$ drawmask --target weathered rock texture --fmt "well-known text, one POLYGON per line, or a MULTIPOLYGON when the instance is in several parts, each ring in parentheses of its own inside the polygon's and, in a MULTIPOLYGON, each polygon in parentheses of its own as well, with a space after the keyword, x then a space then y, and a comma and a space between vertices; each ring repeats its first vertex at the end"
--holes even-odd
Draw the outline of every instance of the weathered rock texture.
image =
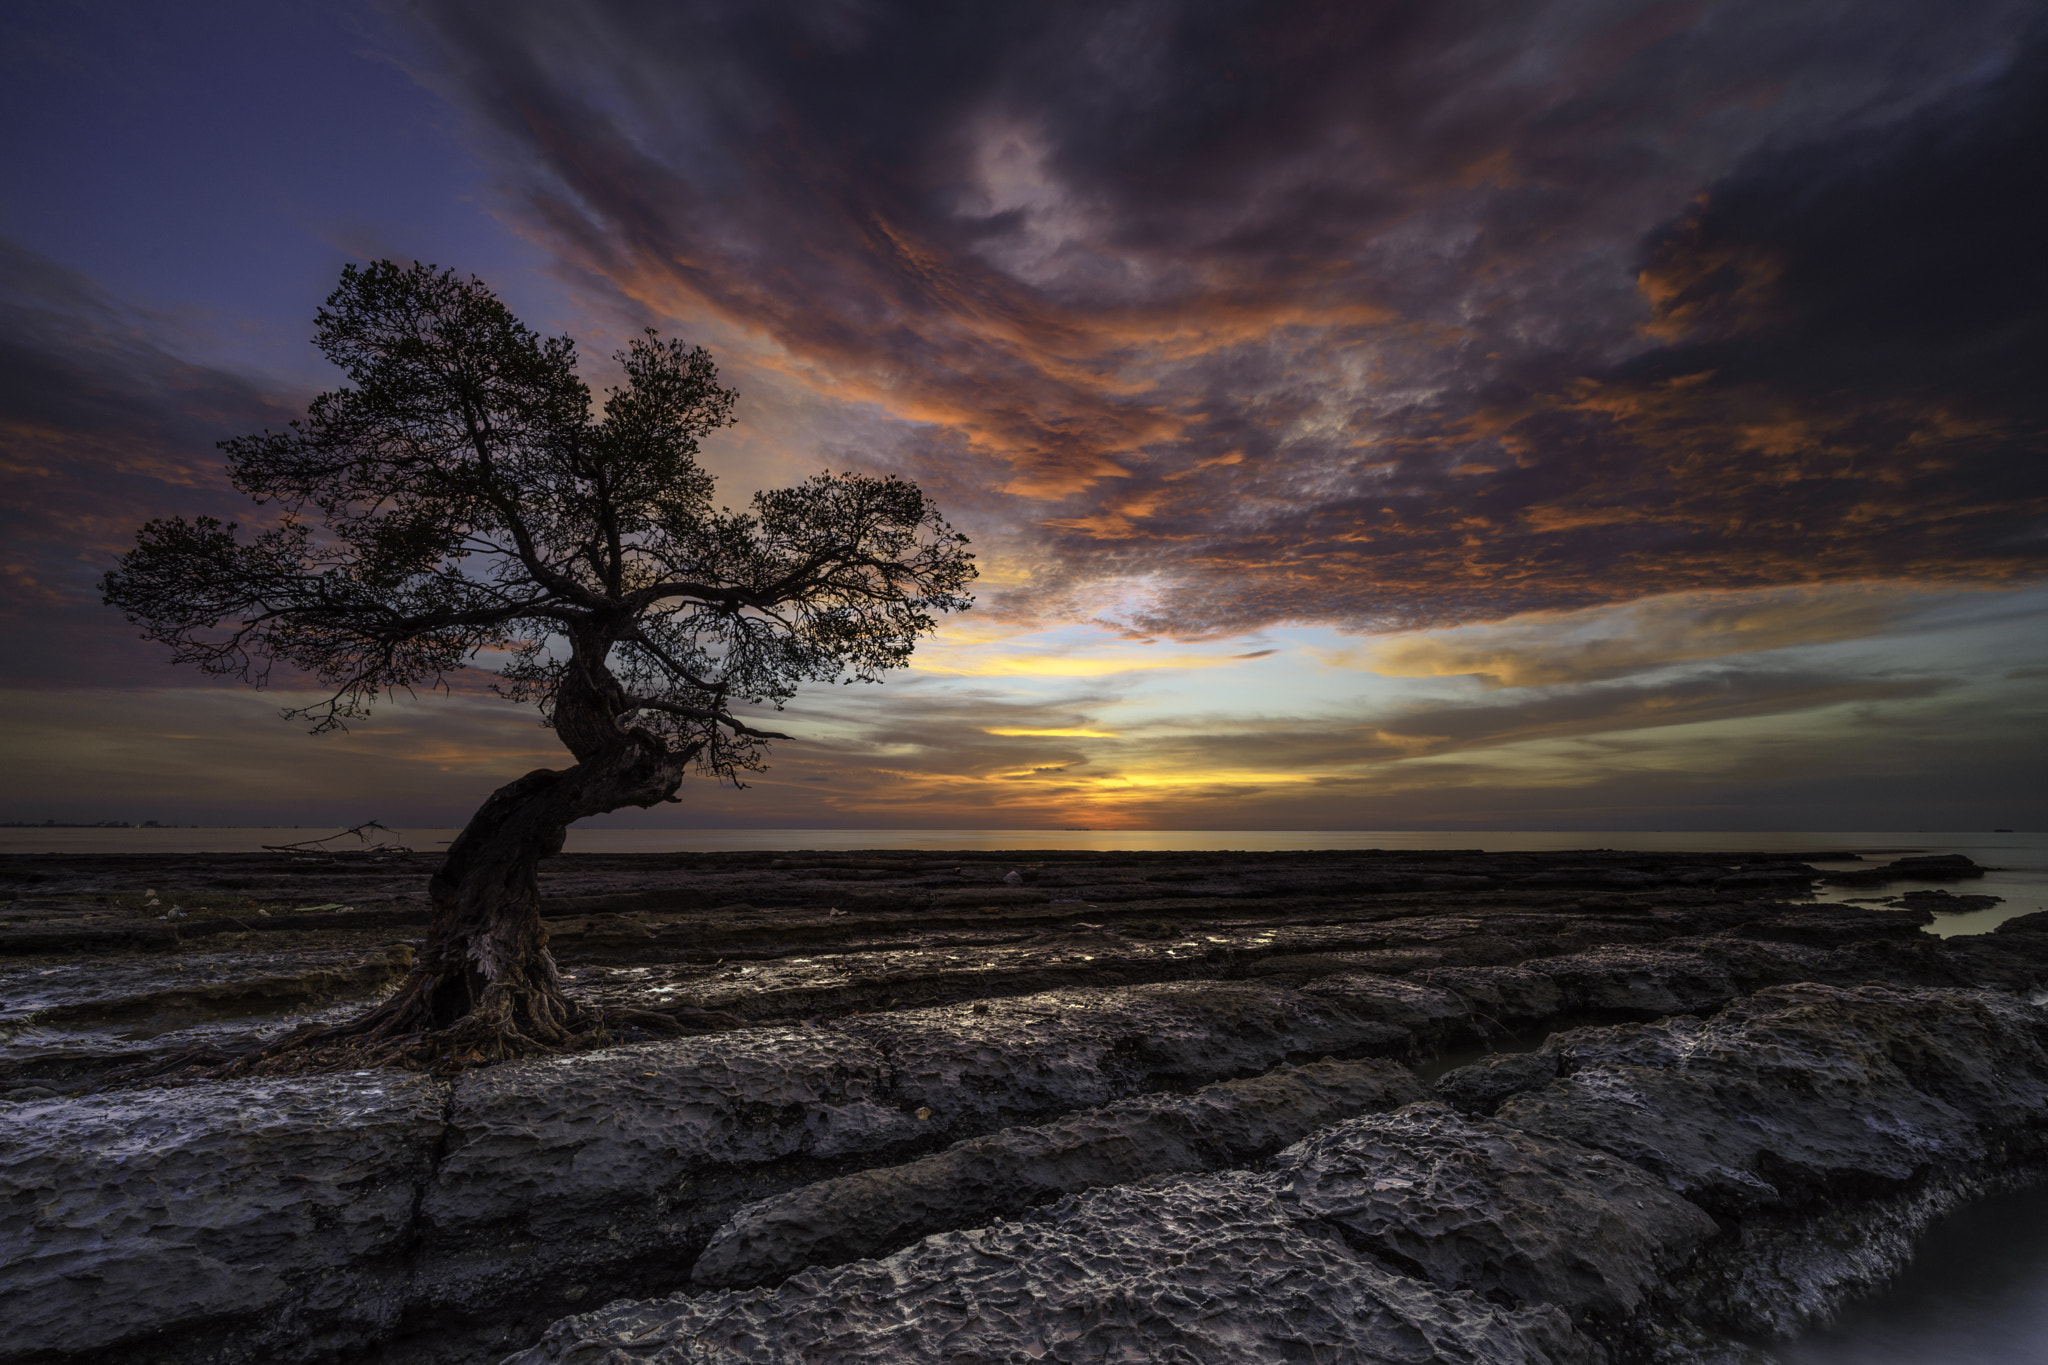
POLYGON ((1719 1229, 1712 1219, 1645 1171, 1582 1145, 1554 1141, 1501 1124, 1465 1119, 1442 1105, 1416 1104, 1395 1114, 1340 1123, 1287 1151, 1276 1164, 1281 1196, 1290 1208, 1338 1228, 1352 1245, 1439 1287, 1514 1307, 1549 1303, 1573 1315, 1626 1320, 1673 1269, 1719 1229))
POLYGON ((8 1249, 0 1286, 7 1324, 0 1350, 12 1360, 133 1358, 240 1360, 303 1357, 323 1345, 359 1342, 392 1332, 406 1306, 416 1203, 432 1178, 447 1089, 440 1081, 382 1074, 121 1093, 68 1101, 0 1104, 0 1245, 8 1249))
POLYGON ((1411 1072, 1395 1063, 1326 1061, 1205 1087, 1189 1096, 1149 1095, 1070 1115, 1044 1126, 1006 1129, 905 1165, 877 1168, 819 1182, 742 1209, 719 1229, 691 1272, 694 1283, 715 1287, 743 1287, 784 1278, 800 1270, 879 1255, 931 1233, 978 1225, 1069 1194, 1153 1177, 1250 1164, 1316 1129, 1362 1112, 1394 1107, 1420 1097, 1421 1088, 1411 1072))
POLYGON ((21 1328, 0 1338, 6 1365, 345 1361, 461 1365, 529 1347, 556 1318, 624 1297, 555 1330, 546 1349, 568 1360, 691 1356, 690 1322, 759 1360, 834 1358, 805 1340, 960 1358, 1322 1359, 1651 1360, 1658 1343, 1734 1329, 1783 1330, 1890 1273, 1927 1217, 2036 1168, 2044 1099, 2040 1011, 2020 1001, 2048 982, 2048 931, 2025 916, 1976 938, 1933 939, 1929 912, 1784 901, 1814 874, 1781 858, 1430 855, 694 856, 559 860, 548 921, 572 993, 651 1008, 721 1009, 742 1027, 428 1079, 394 1073, 92 1092, 109 1067, 368 1005, 404 963, 391 927, 419 911, 424 865, 336 860, 0 860, 23 894, 0 915, 0 1292, 21 1328), (1408 1067, 1502 1049, 1441 1077, 1430 1105, 1408 1067), (200 918, 172 923, 143 914, 143 886, 200 918), (761 1288, 670 1300, 700 1277, 761 1288))
POLYGON ((1706 1019, 1572 1030, 1518 1060, 1500 1059, 1445 1076, 1438 1089, 1500 1106, 1490 1120, 1427 1101, 1326 1126, 1259 1169, 1144 1183, 1066 1200, 1014 1222, 934 1236, 885 1258, 801 1272, 773 1288, 621 1303, 558 1323, 518 1363, 714 1360, 956 1360, 1152 1358, 1197 1360, 1418 1359, 1584 1362, 1680 1359, 1673 1344, 1793 1329, 1895 1269, 1912 1232, 1960 1196, 2037 1169, 2048 1121, 2048 1011, 1993 992, 1804 985, 1763 990, 1706 1019), (1288 1337, 1274 1306, 1303 1315, 1300 1335, 1288 1337), (1114 1305, 1102 1319, 1087 1316, 1083 1304, 1114 1305))
POLYGON ((1277 1198, 1268 1177, 1230 1173, 1094 1192, 1060 1202, 1035 1220, 934 1236, 885 1259, 800 1275, 776 1289, 719 1292, 646 1304, 623 1303, 555 1325, 540 1346, 510 1358, 511 1364, 752 1361, 888 1362, 893 1365, 967 1361, 1154 1361, 1185 1365, 1326 1361, 1394 1362, 1404 1365, 1547 1365, 1576 1334, 1555 1309, 1511 1311, 1400 1274, 1349 1247, 1334 1227, 1301 1216, 1277 1198))

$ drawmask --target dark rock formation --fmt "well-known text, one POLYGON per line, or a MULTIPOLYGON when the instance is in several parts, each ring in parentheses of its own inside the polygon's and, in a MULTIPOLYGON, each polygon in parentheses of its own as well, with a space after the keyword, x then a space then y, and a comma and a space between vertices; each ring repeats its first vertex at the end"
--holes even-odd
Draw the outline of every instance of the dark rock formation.
POLYGON ((719 1032, 495 1066, 439 1081, 395 1073, 90 1092, 111 1067, 364 1009, 404 965, 390 926, 418 908, 424 865, 329 858, 0 860, 21 895, 0 907, 0 1298, 30 1306, 0 1348, 8 1365, 219 1365, 375 1358, 387 1365, 477 1365, 532 1344, 555 1318, 625 1297, 549 1338, 560 1359, 692 1359, 693 1330, 769 1360, 804 1331, 885 1360, 943 1351, 1278 1361, 1313 1344, 1329 1358, 1634 1362, 1736 1330, 1785 1331, 1890 1273, 1928 1217, 2036 1169, 2044 1108, 2041 1009, 2022 1002, 2048 983, 2048 915, 2016 917, 1991 933, 1937 940, 1930 911, 1792 901, 1811 856, 1374 854, 1028 855, 1001 860, 915 854, 566 858, 548 866, 549 928, 572 997, 719 1011, 741 1022, 719 1032), (761 1289, 672 1299, 699 1274, 761 1289), (1457 1060, 1428 1103, 1408 1068, 1457 1060), (145 886, 191 911, 175 923, 144 914, 145 886))
POLYGON ((1963 913, 1992 908, 2002 902, 2003 898, 1990 895, 1955 894, 1942 890, 1917 890, 1904 893, 1896 898, 1896 903, 1907 909, 1930 911, 1937 914, 1950 913, 1963 913))
POLYGON ((1466 1119, 1443 1105, 1415 1104, 1396 1113, 1338 1123, 1287 1151, 1274 1163, 1281 1198, 1293 1211, 1336 1227, 1351 1245, 1436 1286, 1514 1308, 1550 1303, 1575 1319, 1626 1320, 1718 1227, 1710 1217, 1641 1169, 1585 1146, 1551 1140, 1510 1126, 1466 1119))
POLYGON ((778 1288, 719 1292, 646 1303, 621 1302, 553 1326, 539 1345, 508 1360, 507 1365, 791 1360, 900 1365, 963 1361, 1092 1360, 1199 1363, 1337 1360, 1413 1365, 1551 1365, 1583 1345, 1559 1309, 1510 1310, 1400 1274, 1279 1198, 1270 1176, 1232 1172, 1092 1192, 1062 1201, 1028 1221, 933 1236, 889 1257, 798 1276, 778 1288))
POLYGON ((1323 1126, 1366 1111, 1392 1108, 1420 1097, 1421 1088, 1411 1072, 1396 1063, 1326 1061, 1205 1087, 1191 1095, 1149 1095, 1070 1115, 1040 1127, 1010 1129, 967 1141, 907 1165, 877 1168, 816 1183, 742 1209, 716 1232, 691 1272, 692 1282, 709 1287, 744 1287, 783 1279, 810 1266, 826 1267, 895 1250, 930 1233, 979 1225, 1087 1189, 1132 1183, 1149 1177, 1251 1164, 1323 1126))
MULTIPOLYGON (((1155 1181, 1068 1199, 1018 1222, 935 1236, 887 1258, 797 1274, 776 1288, 620 1303, 557 1323, 518 1364, 777 1358, 788 1349, 837 1360, 1080 1359, 1295 1360, 1310 1342, 1337 1359, 1585 1362, 1682 1358, 1686 1341, 1736 1359, 1741 1349, 1718 1332, 1780 1332, 1812 1320, 1896 1267, 1912 1232, 1956 1199, 2038 1170, 2048 1119, 2048 1012, 1996 993, 1804 985, 1764 990, 1702 1019, 1568 1031, 1521 1061, 1488 1060, 1481 1073, 1527 1084, 1486 1121, 1429 1102, 1327 1126, 1259 1170, 1155 1181)), ((1449 1073, 1439 1091, 1487 1096, 1500 1087, 1449 1073)))
POLYGON ((432 1176, 447 1088, 442 1082, 381 1072, 375 1075, 255 1082, 0 1105, 0 1247, 7 1248, 0 1293, 8 1307, 0 1358, 19 1360, 143 1358, 302 1359, 316 1343, 369 1341, 393 1332, 406 1305, 416 1201, 432 1176))
POLYGON ((1984 876, 1984 869, 1963 854, 1909 856, 1896 859, 1884 869, 1892 878, 1920 880, 1960 880, 1984 876))

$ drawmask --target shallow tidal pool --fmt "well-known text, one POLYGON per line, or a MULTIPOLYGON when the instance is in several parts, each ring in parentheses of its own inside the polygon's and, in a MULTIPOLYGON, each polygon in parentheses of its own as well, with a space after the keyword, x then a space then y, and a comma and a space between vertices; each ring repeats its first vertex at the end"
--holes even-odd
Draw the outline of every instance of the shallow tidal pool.
POLYGON ((1834 1328, 1770 1348, 1782 1365, 2043 1365, 2048 1362, 2048 1184, 2015 1194, 1999 1196, 1951 1216, 1928 1232, 1914 1263, 1883 1297, 1852 1306, 1834 1328))

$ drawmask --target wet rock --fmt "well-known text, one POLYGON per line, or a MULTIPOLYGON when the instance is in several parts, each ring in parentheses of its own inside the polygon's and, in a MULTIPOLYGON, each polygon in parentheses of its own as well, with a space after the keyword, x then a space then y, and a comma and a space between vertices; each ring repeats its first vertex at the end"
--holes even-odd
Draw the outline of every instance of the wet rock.
POLYGON ((373 993, 398 981, 412 963, 412 948, 401 943, 370 951, 316 950, 309 952, 189 953, 173 957, 129 957, 51 967, 36 965, 0 969, 0 1028, 59 1023, 193 1020, 373 993))
POLYGON ((984 1014, 962 1007, 855 1017, 832 1029, 758 1029, 496 1067, 464 1075, 451 1101, 446 1159, 421 1204, 422 1263, 414 1291, 421 1302, 473 1310, 517 1298, 524 1286, 593 1277, 619 1281, 693 1253, 736 1209, 834 1174, 834 1164, 892 1165, 940 1143, 1101 1105, 1148 1091, 1263 1073, 1295 1056, 1406 1049, 1405 1032, 1275 987, 1230 983, 1059 992, 988 1003, 984 1014))
POLYGON ((1437 1099, 1469 1115, 1490 1116, 1511 1096, 1546 1085, 1557 1078, 1558 1059, 1553 1052, 1497 1053, 1447 1072, 1434 1083, 1433 1092, 1437 1099))
POLYGON ((1554 1304, 1576 1318, 1588 1315, 1620 1320, 1632 1315, 1662 1278, 1719 1229, 1709 1216, 1644 1172, 1602 1152, 1461 1116, 1446 1106, 1426 1103, 1334 1125, 1286 1151, 1275 1161, 1281 1200, 1307 1216, 1337 1226, 1352 1244, 1437 1285, 1509 1305, 1554 1304))
POLYGON ((1904 911, 1863 905, 1827 904, 1790 909, 1756 918, 1733 931, 1747 937, 1823 945, 1884 940, 1904 941, 1918 938, 1919 926, 1932 922, 1929 914, 1909 908, 1904 911))
POLYGON ((1472 1012, 1475 1020, 1499 1033, 1515 1032, 1543 1020, 1551 1019, 1566 1009, 1569 1001, 1555 976, 1528 967, 1510 966, 1479 968, 1454 968, 1428 971, 1425 980, 1434 987, 1451 993, 1472 1012))
POLYGON ((112 1067, 170 1057, 199 1045, 242 1046, 252 1033, 272 1035, 317 1018, 322 1009, 358 1012, 402 977, 412 958, 411 948, 400 943, 369 950, 328 950, 126 956, 51 966, 35 961, 0 968, 0 1078, 37 1078, 65 1085, 88 1083, 112 1067))
POLYGON ((815 1359, 841 1364, 1035 1360, 1253 1363, 1316 1359, 1385 1362, 1389 1365, 1541 1365, 1584 1357, 1589 1348, 1555 1308, 1512 1311, 1408 1277, 1349 1247, 1335 1230, 1282 1205, 1268 1176, 1227 1173, 1099 1191, 1063 1200, 1028 1221, 933 1236, 887 1258, 798 1275, 775 1289, 718 1292, 644 1303, 622 1302, 556 1323, 536 1347, 509 1358, 507 1365, 815 1359))
POLYGON ((701 1241, 733 1207, 824 1171, 818 1163, 905 1150, 927 1140, 925 1126, 889 1092, 887 1064, 878 1050, 855 1039, 815 1030, 766 1029, 695 1038, 490 1068, 462 1076, 450 1104, 446 1155, 420 1205, 422 1261, 416 1291, 425 1302, 472 1309, 509 1301, 527 1286, 613 1272, 637 1258, 673 1255, 701 1241))
POLYGON ((1908 856, 1896 859, 1884 869, 1889 876, 1899 879, 1922 880, 1959 880, 1984 876, 1985 870, 1964 854, 1908 856))
POLYGON ((1679 1018, 1648 1026, 1572 1030, 1551 1039, 1543 1050, 1556 1056, 1562 1079, 1509 1099, 1496 1113, 1502 1123, 1604 1150, 1645 1168, 1716 1213, 1800 1201, 1857 1181, 1901 1182, 1934 1163, 1967 1163, 1987 1155, 1982 1127, 2027 1129, 2048 1117, 2048 1051, 2042 1048, 2043 1013, 2006 996, 1950 991, 1906 991, 1805 985, 1767 989, 1735 1003, 1710 1020, 1679 1018))
POLYGON ((404 1307, 413 1206, 431 1171, 447 1089, 441 1082, 383 1072, 368 1076, 221 1083, 200 1089, 137 1092, 0 1105, 0 1298, 9 1305, 0 1359, 99 1358, 183 1340, 203 1341, 215 1359, 298 1359, 320 1339, 363 1340, 391 1331, 404 1307))
POLYGON ((1740 986, 1720 964, 1698 955, 1661 949, 1615 946, 1589 952, 1527 962, 1526 967, 1555 981, 1566 1000, 1576 1009, 1650 1017, 1716 1008, 1740 993, 1740 986))
POLYGON ((1898 903, 1907 909, 1928 911, 1937 914, 1957 914, 1992 908, 2003 901, 2002 897, 1978 894, 1959 895, 1942 890, 1917 890, 1902 894, 1897 899, 1898 903))
MULTIPOLYGON (((1916 1241, 1939 1219, 1972 1203, 2040 1182, 2042 1171, 2022 1168, 1942 1170, 1897 1192, 1813 1208, 1794 1218, 1759 1217, 1747 1221, 1732 1239, 1675 1279, 1669 1292, 1672 1301, 1714 1330, 1754 1337, 1791 1337, 1813 1324, 1828 1321, 1847 1300, 1878 1292, 1915 1259, 1916 1241)), ((1775 1365, 1775 1358, 1763 1357, 1758 1365, 1775 1365)))
POLYGON ((1425 983, 1366 973, 1348 973, 1320 978, 1301 988, 1307 999, 1333 1002, 1355 1017, 1373 1020, 1400 1031, 1410 1040, 1407 1051, 1420 1057, 1432 1054, 1452 1039, 1471 1033, 1473 1022, 1470 1007, 1454 993, 1425 983))
POLYGON ((2008 919, 1987 933, 1949 937, 1941 945, 1942 956, 1962 980, 2001 987, 2019 994, 2033 994, 2048 986, 2048 911, 2008 919))
MULTIPOLYGON (((1115 1338, 1132 1357, 1172 1359, 1188 1308, 1112 1292, 1175 1294, 1183 1237, 1160 1165, 1255 1162, 1278 1131, 1170 1125, 1199 1087, 1281 1085, 1322 1057, 1424 1059, 1478 1041, 1520 1047, 1567 1022, 1664 1017, 1665 1023, 1580 1031, 1533 1055, 1500 1054, 1445 1076, 1436 1094, 1459 1111, 1390 1144, 1381 1164, 1421 1161, 1438 1141, 1454 1154, 1515 1148, 1474 1170, 1533 1171, 1537 1148, 1639 1157, 1651 1179, 1686 1175, 1730 1230, 1699 1251, 1683 1306, 1706 1316, 1717 1293, 1747 1322, 1792 1321, 1891 1263, 1873 1240, 1829 1263, 1804 1234, 1849 1247, 1867 1209, 1897 1243, 1912 1220, 1878 1212, 1914 1191, 1953 1188, 2033 1158, 2042 1106, 2026 1029, 1959 985, 2048 985, 2048 932, 2021 917, 1999 932, 1944 940, 1919 932, 1930 912, 1779 902, 1797 883, 1712 886, 1787 855, 1100 854, 981 860, 884 853, 837 854, 568 856, 546 866, 549 922, 573 996, 663 1007, 716 1000, 748 1022, 733 1033, 480 1069, 454 1085, 443 1161, 418 1177, 405 1236, 364 1242, 319 1279, 255 1241, 214 1242, 224 1277, 286 1287, 246 1313, 135 1299, 154 1334, 34 1360, 206 1363, 376 1356, 397 1365, 476 1365, 533 1340, 553 1317, 611 1299, 669 1294, 728 1218, 871 1172, 900 1172, 1022 1129, 1045 1141, 984 1183, 1019 1188, 1030 1227, 1058 1221, 1040 1200, 1081 1180, 1117 1180, 1139 1225, 1119 1252, 1134 1269, 1049 1291, 1036 1350, 1086 1352, 1101 1302, 1163 1322, 1160 1350, 1139 1326, 1115 1338), (1890 1004, 1822 1005, 1744 993, 1810 981, 1846 988, 1881 980, 1900 988, 1890 1004), (1582 1131, 1510 1122, 1578 1085, 1582 1131), (1720 1248, 1739 1245, 1762 1270, 1740 1280, 1720 1248), (1124 1130, 1090 1128, 1112 1110, 1132 1119, 1124 1130)), ((363 913, 313 912, 317 904, 419 910, 427 870, 228 859, 48 866, 51 879, 0 910, 0 951, 24 947, 7 933, 143 934, 118 953, 0 960, 0 991, 17 1023, 0 1046, 0 1113, 35 1109, 134 1051, 233 1042, 361 1003, 193 992, 193 923, 126 920, 146 887, 200 915, 228 907, 191 893, 218 882, 302 909, 224 946, 218 981, 292 975, 275 963, 363 965, 390 936, 363 913), (48 1023, 46 1005, 87 1011, 48 1023)), ((1450 1316, 1568 1287, 1497 1283, 1398 1249, 1399 1228, 1458 1207, 1447 1199, 1398 1208, 1378 1240, 1280 1200, 1279 1246, 1322 1246, 1354 1268, 1332 1298, 1380 1314, 1387 1294, 1450 1316)), ((1216 1280, 1185 1291, 1261 1351, 1260 1256, 1240 1239, 1213 1251, 1216 1280)), ((1615 1328, 1628 1283, 1602 1270, 1580 1304, 1616 1361, 1650 1358, 1630 1345, 1694 1327, 1638 1316, 1615 1328)), ((189 1288, 178 1219, 160 1241, 145 1180, 120 1240, 166 1284, 189 1288)), ((1538 1260, 1515 1217, 1442 1232, 1481 1263, 1538 1260)), ((240 1149, 239 1190, 285 1181, 305 1148, 295 1139, 240 1149)), ((814 1267, 778 1289, 759 1323, 805 1321, 830 1301, 786 1298, 792 1284, 840 1282, 814 1267)), ((1537 1332, 1512 1338, 1557 1360, 1590 1359, 1585 1341, 1537 1332)), ((86 1157, 48 1185, 125 1194, 86 1157)), ((1250 1199, 1279 1177, 1238 1170, 1201 1188, 1250 1199)), ((957 1179, 931 1199, 950 1223, 979 1215, 957 1179)), ((61 1244, 62 1226, 18 1224, 5 1250, 61 1244)), ((909 1312, 951 1289, 911 1283, 888 1311, 909 1312)), ((1029 1239, 1010 1244, 1048 1284, 1059 1274, 1029 1239)), ((968 1284, 1013 1283, 992 1262, 972 1261, 968 1284)), ((1324 1355, 1371 1357, 1341 1326, 1324 1355)), ((93 1312, 126 1322, 120 1295, 105 1295, 93 1312)))
POLYGON ((1075 1114, 1035 1128, 1013 1128, 962 1143, 907 1165, 879 1168, 828 1180, 743 1208, 717 1232, 691 1272, 692 1282, 709 1287, 741 1287, 780 1280, 808 1266, 829 1266, 884 1253, 934 1232, 979 1225, 1070 1193, 1168 1174, 1250 1164, 1322 1126, 1362 1112, 1396 1107, 1421 1096, 1414 1074, 1394 1062, 1329 1062, 1277 1069, 1263 1076, 1205 1087, 1191 1095, 1146 1096, 1075 1114))
POLYGON ((1187 1087, 1261 1073, 1284 1061, 1322 1057, 1402 1054, 1411 1045, 1405 1028, 1354 1012, 1336 1002, 1262 983, 1210 981, 1054 992, 989 1002, 986 1015, 955 1007, 844 1019, 839 1029, 880 1049, 889 1060, 897 1102, 907 1107, 929 1106, 938 1130, 958 1138, 1109 1102, 1143 1091, 1187 1087))
POLYGON ((1312 1135, 1276 1159, 1273 1170, 1129 1184, 1029 1212, 1024 1222, 935 1236, 885 1259, 799 1273, 776 1289, 620 1304, 558 1325, 523 1361, 692 1360, 691 1349, 727 1349, 742 1358, 778 1359, 797 1345, 833 1359, 1090 1358, 1284 1359, 1262 1312, 1294 1301, 1262 1267, 1265 1254, 1281 1254, 1316 1286, 1317 1306, 1287 1307, 1320 1332, 1330 1303, 1354 1321, 1402 1322, 1406 1344, 1334 1329, 1311 1339, 1339 1359, 1601 1359, 1582 1328, 1613 1348, 1609 1359, 1735 1360, 1744 1352, 1722 1331, 1773 1331, 1809 1321, 1892 1267, 1931 1211, 2038 1159, 2048 1122, 2048 1012, 1996 993, 1798 984, 1735 1000, 1712 1017, 1571 1030, 1526 1057, 1499 1056, 1446 1075, 1439 1092, 1485 1105, 1510 1092, 1491 1123, 1430 1103, 1352 1119, 1312 1135), (1428 1336, 1411 1307, 1386 1318, 1394 1287, 1434 1291, 1430 1323, 1462 1322, 1455 1310, 1490 1306, 1512 1337, 1428 1336), (1316 1254, 1349 1253, 1347 1289, 1325 1281, 1316 1254), (1194 1322, 1223 1336, 1185 1336, 1194 1322))

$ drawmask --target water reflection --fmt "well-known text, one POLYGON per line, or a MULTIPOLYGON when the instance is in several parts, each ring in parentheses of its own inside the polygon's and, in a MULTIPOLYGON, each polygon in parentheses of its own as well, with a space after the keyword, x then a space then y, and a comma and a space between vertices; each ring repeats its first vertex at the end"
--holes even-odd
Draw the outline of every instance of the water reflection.
POLYGON ((1781 1365, 2040 1365, 2048 1360, 2048 1185, 2018 1194, 1998 1197, 1945 1219, 1923 1239, 1914 1264, 1880 1299, 1852 1307, 1834 1329, 1771 1348, 1781 1365))

